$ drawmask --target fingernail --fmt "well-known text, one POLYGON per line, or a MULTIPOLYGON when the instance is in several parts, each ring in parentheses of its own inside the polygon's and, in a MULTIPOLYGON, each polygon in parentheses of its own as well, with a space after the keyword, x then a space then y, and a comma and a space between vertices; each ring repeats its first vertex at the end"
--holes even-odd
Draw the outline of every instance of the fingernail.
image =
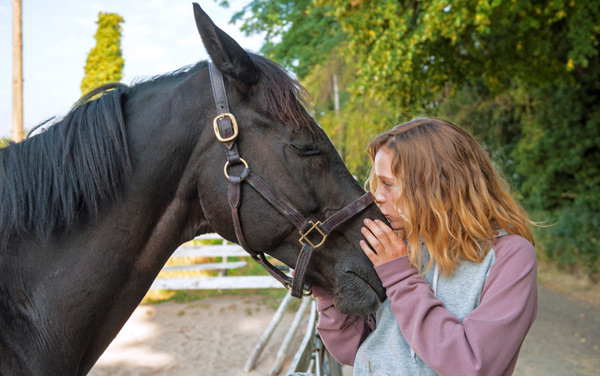
POLYGON ((361 230, 363 233, 367 232, 367 229, 364 227, 362 227, 361 230))
POLYGON ((366 224, 370 223, 371 222, 370 219, 365 219, 364 222, 366 224))

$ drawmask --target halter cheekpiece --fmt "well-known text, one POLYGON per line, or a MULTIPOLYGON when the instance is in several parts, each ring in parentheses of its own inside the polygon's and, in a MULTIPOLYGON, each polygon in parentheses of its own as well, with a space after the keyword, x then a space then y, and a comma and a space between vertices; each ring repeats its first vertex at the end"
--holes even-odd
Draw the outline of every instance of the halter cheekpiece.
POLYGON ((253 259, 259 263, 275 278, 290 290, 294 297, 311 294, 311 287, 309 283, 304 282, 304 275, 307 269, 313 250, 323 245, 331 232, 338 226, 363 210, 374 202, 372 194, 368 192, 324 221, 312 221, 304 218, 287 199, 280 194, 276 194, 270 186, 259 177, 252 173, 247 162, 240 157, 236 141, 239 131, 236 119, 230 112, 222 74, 213 63, 209 63, 209 74, 217 111, 217 115, 212 122, 216 138, 224 145, 227 159, 224 168, 224 174, 228 181, 228 201, 231 208, 235 232, 238 243, 253 259), (246 241, 242 230, 239 212, 241 201, 241 185, 245 181, 292 223, 299 231, 299 241, 302 247, 296 262, 294 277, 290 277, 274 266, 268 261, 264 252, 257 252, 251 249, 246 241), (243 168, 239 174, 229 173, 229 167, 242 164, 243 168), (319 241, 312 241, 308 239, 309 234, 321 236, 319 241))

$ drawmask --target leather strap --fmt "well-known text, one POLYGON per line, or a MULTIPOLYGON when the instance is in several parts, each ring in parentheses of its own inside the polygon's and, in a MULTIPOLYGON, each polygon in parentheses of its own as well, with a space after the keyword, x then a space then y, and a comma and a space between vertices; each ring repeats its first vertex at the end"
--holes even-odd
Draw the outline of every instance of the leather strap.
POLYGON ((209 63, 209 73, 213 95, 216 105, 218 115, 222 115, 224 113, 229 113, 229 106, 225 88, 224 83, 223 77, 221 73, 218 69, 213 63, 209 63))
MULTIPOLYGON (((292 279, 274 266, 268 261, 264 253, 255 251, 248 245, 242 230, 239 210, 241 203, 241 183, 250 175, 250 171, 245 167, 242 172, 238 175, 230 173, 228 179, 228 201, 231 208, 235 234, 239 245, 256 261, 262 265, 269 273, 287 288, 291 288, 292 284, 292 279)), ((226 93, 223 77, 221 73, 213 63, 209 63, 209 75, 217 112, 217 118, 221 115, 230 113, 229 105, 226 93)), ((225 147, 225 151, 227 160, 231 166, 242 163, 238 150, 236 140, 234 139, 230 141, 222 142, 225 147)), ((234 130, 232 121, 227 115, 217 120, 220 136, 226 139, 234 135, 234 130)))
MULTIPOLYGON (((209 73, 213 95, 216 104, 217 116, 230 113, 230 110, 222 74, 214 64, 209 63, 209 73)), ((239 154, 235 140, 222 143, 226 148, 226 157, 231 166, 241 163, 239 154)), ((217 121, 220 135, 224 138, 229 138, 234 135, 234 128, 231 119, 226 116, 217 121)))
POLYGON ((245 181, 249 184, 269 202, 273 206, 281 212, 299 231, 304 232, 308 230, 311 226, 309 222, 304 218, 284 196, 276 194, 271 187, 255 174, 250 173, 245 181))
POLYGON ((322 231, 327 234, 331 233, 333 230, 350 218, 357 214, 364 209, 370 205, 374 202, 374 196, 370 192, 366 192, 366 193, 355 201, 336 213, 330 217, 323 223, 319 226, 322 231))
MULTIPOLYGON (((248 245, 243 233, 239 211, 242 200, 242 182, 246 182, 292 223, 299 231, 302 239, 305 233, 313 228, 313 224, 300 213, 288 199, 278 194, 265 182, 261 178, 254 174, 245 166, 239 174, 226 173, 228 180, 228 200, 231 210, 235 233, 238 243, 253 259, 259 263, 275 278, 287 288, 291 289, 291 295, 300 298, 303 294, 303 290, 310 291, 310 284, 304 282, 304 276, 315 248, 321 244, 314 246, 308 242, 303 242, 296 262, 294 279, 287 275, 270 263, 263 252, 256 252, 248 245)), ((233 136, 235 132, 232 116, 229 116, 230 112, 223 77, 221 73, 213 64, 209 62, 209 74, 217 111, 217 118, 218 132, 222 139, 227 139, 233 136)), ((368 192, 326 220, 318 228, 325 236, 329 234, 337 227, 366 208, 374 202, 373 196, 368 192)), ((238 151, 236 138, 226 141, 222 141, 229 166, 243 163, 238 151)))
POLYGON ((301 296, 303 292, 303 284, 301 279, 297 278, 300 275, 304 276, 305 273, 314 249, 313 247, 306 243, 304 243, 302 247, 296 262, 295 269, 296 276, 292 281, 291 292, 292 296, 301 296))

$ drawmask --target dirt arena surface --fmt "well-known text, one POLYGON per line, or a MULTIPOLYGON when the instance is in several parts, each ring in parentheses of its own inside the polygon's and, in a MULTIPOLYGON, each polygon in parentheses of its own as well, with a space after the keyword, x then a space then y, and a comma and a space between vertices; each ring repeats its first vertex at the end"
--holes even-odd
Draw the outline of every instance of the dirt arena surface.
MULTIPOLYGON (((158 304, 140 305, 111 345, 96 364, 89 375, 94 376, 131 376, 154 375, 183 376, 193 375, 220 376, 259 376, 267 375, 274 363, 282 341, 295 316, 295 309, 288 309, 257 361, 255 369, 249 372, 243 370, 245 364, 276 311, 276 304, 266 302, 263 296, 234 297, 224 296, 204 299, 187 303, 166 302, 158 304)), ((280 375, 285 374, 304 335, 308 316, 308 311, 303 322, 290 347, 280 375)))
MULTIPOLYGON (((281 343, 295 315, 294 309, 287 311, 272 338, 268 343, 254 370, 247 373, 243 370, 245 363, 271 319, 276 309, 276 304, 265 302, 264 297, 251 295, 243 297, 215 297, 187 303, 165 303, 139 306, 123 329, 89 374, 93 376, 135 376, 152 375, 185 376, 197 375, 208 376, 266 376, 272 366, 281 343)), ((597 306, 539 286, 539 310, 537 319, 522 348, 515 374, 523 376, 572 375, 600 375, 600 310, 597 306)), ((284 375, 301 340, 305 326, 304 322, 288 353, 280 375, 284 375)), ((343 375, 351 375, 352 369, 346 366, 343 375)))

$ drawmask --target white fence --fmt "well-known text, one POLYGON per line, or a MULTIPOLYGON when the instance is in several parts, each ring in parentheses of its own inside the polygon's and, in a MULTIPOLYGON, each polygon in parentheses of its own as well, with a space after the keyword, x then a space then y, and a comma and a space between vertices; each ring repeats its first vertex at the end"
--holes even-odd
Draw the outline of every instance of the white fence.
POLYGON ((194 246, 188 245, 183 245, 174 252, 171 258, 188 257, 222 257, 222 262, 201 263, 189 265, 165 266, 161 271, 184 271, 215 270, 219 271, 219 276, 157 278, 149 289, 156 290, 184 290, 207 289, 251 289, 274 288, 284 288, 278 281, 269 275, 251 276, 227 276, 227 271, 247 266, 247 261, 228 261, 228 257, 250 257, 241 246, 226 241, 216 234, 205 234, 196 238, 196 240, 221 240, 223 244, 194 246))
MULTIPOLYGON (((221 244, 196 246, 186 245, 179 247, 170 258, 191 257, 222 257, 222 262, 211 262, 188 265, 171 265, 163 267, 162 271, 185 271, 214 270, 219 272, 219 276, 156 278, 150 289, 159 290, 221 289, 240 289, 285 288, 276 279, 269 275, 251 276, 227 276, 227 271, 247 266, 247 261, 229 261, 228 257, 251 257, 239 245, 229 243, 216 234, 207 234, 196 238, 198 240, 221 240, 221 244)), ((341 366, 326 350, 316 332, 317 312, 314 298, 304 297, 300 306, 278 352, 277 357, 268 375, 274 376, 279 374, 291 342, 304 319, 305 312, 310 311, 305 333, 300 346, 295 354, 290 367, 286 372, 286 376, 342 376, 341 366)), ((269 325, 266 329, 247 362, 245 368, 246 372, 252 370, 257 360, 291 300, 291 295, 288 291, 269 325)))

